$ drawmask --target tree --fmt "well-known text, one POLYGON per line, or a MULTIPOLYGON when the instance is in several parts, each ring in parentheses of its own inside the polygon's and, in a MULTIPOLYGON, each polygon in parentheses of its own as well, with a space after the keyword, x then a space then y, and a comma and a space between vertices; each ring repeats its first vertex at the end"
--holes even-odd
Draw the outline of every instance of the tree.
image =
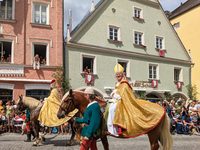
POLYGON ((138 95, 140 99, 146 100, 147 96, 144 94, 147 92, 143 91, 136 91, 136 92, 138 95))
POLYGON ((189 84, 186 86, 187 90, 187 94, 191 100, 197 100, 197 94, 200 94, 197 92, 197 88, 195 84, 193 86, 190 84, 189 84))
POLYGON ((63 95, 67 92, 68 92, 71 87, 69 80, 71 79, 66 78, 64 75, 64 68, 62 66, 58 66, 60 67, 57 67, 55 71, 52 75, 52 77, 56 79, 58 86, 59 86, 58 91, 60 93, 63 95))
POLYGON ((169 103, 172 99, 172 96, 170 92, 165 92, 164 94, 166 98, 166 99, 169 103))

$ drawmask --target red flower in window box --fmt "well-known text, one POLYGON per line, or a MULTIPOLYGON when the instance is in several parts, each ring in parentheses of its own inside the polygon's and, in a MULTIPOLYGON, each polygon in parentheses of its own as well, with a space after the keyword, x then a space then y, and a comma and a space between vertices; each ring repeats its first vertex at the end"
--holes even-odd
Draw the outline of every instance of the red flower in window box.
POLYGON ((144 19, 137 17, 136 16, 137 19, 142 20, 144 19))
POLYGON ((182 82, 179 81, 175 84, 177 84, 177 89, 181 89, 182 87, 182 82))
POLYGON ((142 44, 138 44, 141 46, 145 48, 146 48, 146 46, 142 44))
POLYGON ((115 40, 113 41, 119 42, 121 41, 115 40))
POLYGON ((152 86, 153 88, 157 88, 158 84, 158 81, 156 80, 152 80, 152 86))
POLYGON ((164 55, 165 51, 160 49, 159 50, 159 56, 164 57, 164 55))

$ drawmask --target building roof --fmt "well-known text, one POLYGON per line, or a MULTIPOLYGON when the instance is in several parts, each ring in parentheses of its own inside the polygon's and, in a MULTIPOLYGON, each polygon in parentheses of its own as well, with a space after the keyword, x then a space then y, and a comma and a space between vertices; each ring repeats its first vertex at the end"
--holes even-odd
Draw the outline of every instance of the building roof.
POLYGON ((105 0, 100 0, 95 6, 95 10, 91 12, 88 12, 77 26, 71 31, 70 36, 72 37, 81 27, 92 15, 95 11, 96 12, 101 5, 105 0))
POLYGON ((200 0, 187 0, 186 2, 182 4, 177 8, 173 11, 171 13, 169 17, 169 19, 171 19, 189 10, 199 5, 200 5, 200 0))

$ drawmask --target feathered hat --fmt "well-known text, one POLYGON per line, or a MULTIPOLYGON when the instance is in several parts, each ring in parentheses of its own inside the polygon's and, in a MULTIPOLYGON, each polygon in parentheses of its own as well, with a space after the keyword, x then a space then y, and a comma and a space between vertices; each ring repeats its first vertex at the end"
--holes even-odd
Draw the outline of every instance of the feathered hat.
POLYGON ((50 84, 51 89, 52 88, 56 88, 56 81, 57 80, 53 79, 50 84))

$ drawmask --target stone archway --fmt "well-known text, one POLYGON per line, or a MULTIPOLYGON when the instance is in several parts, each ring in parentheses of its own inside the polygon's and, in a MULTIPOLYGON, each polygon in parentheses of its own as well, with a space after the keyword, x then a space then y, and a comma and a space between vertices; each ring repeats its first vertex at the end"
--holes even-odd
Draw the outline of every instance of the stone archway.
POLYGON ((150 91, 148 93, 147 91, 145 95, 147 96, 147 100, 151 100, 151 99, 155 101, 157 101, 161 100, 161 101, 166 99, 165 95, 162 93, 157 92, 153 91, 154 92, 150 91))
POLYGON ((189 98, 185 93, 181 92, 175 92, 171 94, 173 95, 171 96, 179 98, 181 95, 183 98, 183 100, 187 100, 185 101, 189 100, 189 98))

